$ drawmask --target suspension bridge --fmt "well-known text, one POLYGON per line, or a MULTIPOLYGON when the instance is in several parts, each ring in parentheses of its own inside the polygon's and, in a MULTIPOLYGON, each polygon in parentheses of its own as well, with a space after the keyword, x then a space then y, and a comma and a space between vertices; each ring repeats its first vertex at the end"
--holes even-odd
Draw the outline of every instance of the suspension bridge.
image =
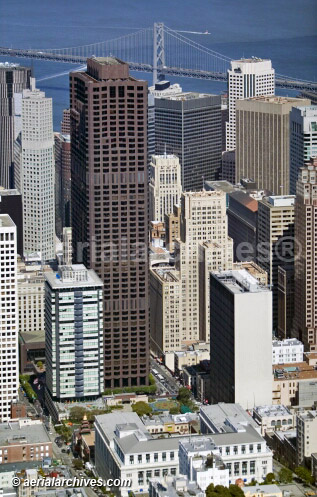
MULTIPOLYGON (((173 76, 220 81, 227 81, 227 71, 230 66, 231 58, 215 51, 185 36, 179 31, 172 30, 162 23, 155 23, 153 27, 142 29, 118 38, 102 42, 81 46, 54 49, 24 49, 0 47, 0 55, 5 56, 60 62, 81 65, 85 64, 88 57, 103 57, 112 55, 128 63, 131 71, 153 73, 153 83, 167 76, 173 76)), ((301 80, 287 76, 276 74, 276 87, 297 90, 308 90, 317 91, 317 82, 301 80)))

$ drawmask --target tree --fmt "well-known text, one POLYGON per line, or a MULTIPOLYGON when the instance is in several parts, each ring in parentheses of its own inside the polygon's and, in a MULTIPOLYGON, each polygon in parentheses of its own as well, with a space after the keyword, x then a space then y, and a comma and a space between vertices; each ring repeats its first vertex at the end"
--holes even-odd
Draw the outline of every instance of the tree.
POLYGON ((191 398, 191 392, 185 387, 181 387, 179 390, 178 394, 177 399, 181 404, 187 405, 191 398))
POLYGON ((83 407, 79 406, 75 406, 70 409, 70 419, 74 421, 80 422, 82 421, 85 414, 86 414, 86 409, 83 407))
POLYGON ((139 401, 132 405, 132 409, 134 413, 135 411, 141 418, 141 416, 150 414, 152 412, 152 408, 151 407, 148 403, 141 401, 139 401))
POLYGON ((307 484, 311 484, 313 483, 313 479, 311 474, 309 470, 306 468, 302 466, 300 466, 295 468, 295 472, 298 477, 305 483, 307 484))
POLYGON ((244 497, 244 493, 240 487, 236 485, 230 485, 229 488, 225 487, 221 485, 214 486, 214 484, 211 484, 207 487, 206 492, 206 497, 244 497))
POLYGON ((175 407, 171 407, 170 411, 169 411, 171 415, 179 414, 180 411, 179 406, 173 406, 175 407))
POLYGON ((38 361, 37 363, 37 367, 40 369, 44 368, 43 367, 43 362, 42 361, 38 361))
POLYGON ((73 465, 76 470, 82 470, 83 468, 83 464, 82 460, 78 459, 73 459, 73 465))
POLYGON ((273 481, 275 481, 275 476, 273 472, 269 473, 268 473, 265 478, 264 483, 267 484, 272 484, 273 481))
POLYGON ((293 474, 291 470, 287 468, 281 468, 281 469, 278 474, 278 478, 280 483, 286 483, 284 484, 291 483, 293 479, 293 474))

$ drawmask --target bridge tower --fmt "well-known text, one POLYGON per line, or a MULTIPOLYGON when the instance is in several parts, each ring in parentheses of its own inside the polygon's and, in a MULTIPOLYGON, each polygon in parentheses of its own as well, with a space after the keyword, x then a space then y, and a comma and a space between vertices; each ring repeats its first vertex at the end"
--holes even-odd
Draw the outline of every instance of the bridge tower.
POLYGON ((165 65, 165 56, 164 33, 164 23, 154 23, 153 32, 153 86, 160 80, 164 78, 164 77, 161 73, 158 77, 157 70, 162 69, 165 65))

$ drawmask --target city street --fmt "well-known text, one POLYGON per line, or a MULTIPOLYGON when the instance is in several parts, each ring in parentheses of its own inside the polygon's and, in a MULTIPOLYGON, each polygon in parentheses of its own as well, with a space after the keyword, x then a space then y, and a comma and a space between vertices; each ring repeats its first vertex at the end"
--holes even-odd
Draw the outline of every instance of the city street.
POLYGON ((161 375, 164 377, 164 383, 158 379, 156 375, 154 375, 156 383, 158 387, 158 393, 168 393, 172 395, 177 395, 179 389, 181 385, 171 374, 164 366, 158 363, 151 357, 151 371, 153 375, 153 369, 157 371, 161 375))

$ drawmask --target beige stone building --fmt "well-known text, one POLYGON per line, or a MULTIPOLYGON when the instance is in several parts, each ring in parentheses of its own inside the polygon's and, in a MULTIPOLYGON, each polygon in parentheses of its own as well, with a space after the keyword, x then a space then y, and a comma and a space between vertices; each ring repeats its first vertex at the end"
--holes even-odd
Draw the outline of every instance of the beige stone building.
POLYGON ((52 272, 52 269, 48 266, 26 264, 22 262, 18 262, 18 273, 17 277, 18 287, 19 328, 20 333, 31 333, 37 331, 44 331, 44 310, 45 284, 44 272, 52 272))
POLYGON ((268 275, 266 271, 253 261, 246 261, 244 262, 235 262, 232 269, 235 270, 240 270, 244 269, 248 271, 261 285, 266 286, 268 285, 268 275))
POLYGON ((284 364, 282 365, 273 365, 273 376, 274 374, 272 393, 272 404, 281 404, 285 406, 289 406, 298 405, 298 398, 299 384, 306 382, 313 382, 317 380, 317 371, 313 365, 309 364, 309 360, 305 362, 284 364))
POLYGON ((181 168, 179 158, 175 155, 166 155, 153 155, 150 165, 149 199, 149 220, 164 222, 164 216, 173 212, 173 206, 179 203, 180 197, 182 191, 181 180, 181 168))
POLYGON ((166 247, 169 252, 174 252, 174 243, 176 239, 180 237, 180 218, 181 210, 180 205, 174 205, 173 212, 165 216, 165 237, 166 247))
POLYGON ((317 260, 317 158, 313 158, 310 165, 300 169, 297 185, 297 193, 295 207, 295 237, 296 241, 295 264, 295 290, 294 335, 303 342, 306 350, 317 351, 317 276, 316 272, 317 260))
POLYGON ((305 465, 311 457, 312 453, 317 452, 317 411, 309 411, 297 412, 297 461, 299 465, 305 465))
POLYGON ((199 339, 208 342, 210 338, 210 293, 209 289, 210 285, 210 273, 219 270, 229 270, 233 269, 233 240, 229 237, 226 239, 219 243, 215 242, 201 242, 198 247, 199 265, 199 339))
MULTIPOLYGON (((226 207, 226 196, 225 192, 219 191, 203 191, 197 192, 184 192, 181 197, 180 238, 175 241, 175 259, 176 269, 180 272, 181 286, 181 321, 180 326, 181 340, 188 343, 196 341, 199 339, 199 263, 199 244, 205 242, 210 242, 218 244, 224 247, 228 245, 228 237, 226 207)), ((230 256, 232 260, 232 251, 230 251, 230 256)))
POLYGON ((151 348, 156 354, 160 355, 176 349, 180 349, 182 340, 181 327, 181 301, 180 297, 181 289, 181 283, 179 273, 171 268, 152 268, 150 271, 150 330, 151 348))
POLYGON ((305 106, 310 105, 310 100, 302 98, 271 96, 260 96, 236 101, 236 181, 243 177, 252 178, 260 189, 265 188, 277 195, 289 194, 290 186, 290 153, 289 136, 290 132, 289 115, 292 107, 305 106))

